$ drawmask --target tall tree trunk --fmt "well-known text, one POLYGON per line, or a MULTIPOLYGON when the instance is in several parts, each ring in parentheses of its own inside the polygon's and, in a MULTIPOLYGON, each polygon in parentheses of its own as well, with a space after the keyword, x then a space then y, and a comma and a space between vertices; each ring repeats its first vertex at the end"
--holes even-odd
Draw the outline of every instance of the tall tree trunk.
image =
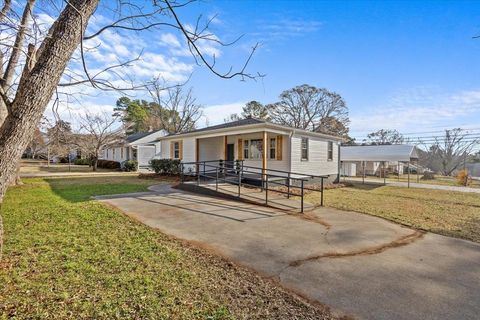
MULTIPOLYGON (((23 152, 32 138, 43 113, 57 86, 68 62, 80 42, 88 21, 98 5, 99 0, 70 0, 51 28, 51 37, 46 38, 39 49, 37 62, 26 65, 16 91, 16 95, 11 105, 11 110, 0 129, 0 204, 1 204, 9 182, 15 173, 15 169, 23 152)), ((3 245, 3 236, 0 241, 0 253, 3 245)), ((3 227, 0 234, 3 235, 3 227)))

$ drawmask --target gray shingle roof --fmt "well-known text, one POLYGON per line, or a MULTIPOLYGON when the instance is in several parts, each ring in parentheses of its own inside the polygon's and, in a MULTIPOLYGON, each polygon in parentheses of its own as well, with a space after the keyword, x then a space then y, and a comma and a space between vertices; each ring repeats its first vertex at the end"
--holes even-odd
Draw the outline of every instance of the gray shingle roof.
POLYGON ((368 146, 342 146, 341 148, 340 155, 341 161, 409 161, 412 159, 417 159, 418 155, 415 146, 407 145, 370 145, 368 146))
POLYGON ((124 139, 129 143, 131 143, 142 138, 151 134, 157 131, 152 131, 154 132, 140 132, 129 135, 124 139))
MULTIPOLYGON (((267 123, 267 121, 253 118, 245 118, 247 119, 243 119, 231 122, 221 124, 207 127, 190 131, 186 132, 189 133, 194 133, 207 131, 220 129, 236 127, 248 125, 258 124, 263 123, 267 123)), ((178 135, 176 134, 172 134, 169 136, 178 135)))

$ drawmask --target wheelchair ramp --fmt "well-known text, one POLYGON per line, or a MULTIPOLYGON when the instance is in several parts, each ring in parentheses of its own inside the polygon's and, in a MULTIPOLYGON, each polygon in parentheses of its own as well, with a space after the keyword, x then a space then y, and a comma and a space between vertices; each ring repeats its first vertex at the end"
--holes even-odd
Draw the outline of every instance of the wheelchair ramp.
MULTIPOLYGON (((216 183, 211 181, 198 184, 194 181, 190 181, 179 184, 178 188, 185 191, 193 192, 226 199, 245 202, 247 203, 265 206, 284 211, 288 213, 302 213, 302 205, 300 197, 293 197, 289 198, 284 194, 270 190, 263 189, 255 186, 242 184, 239 191, 238 183, 237 185, 230 183, 216 183)), ((318 207, 304 201, 303 206, 303 213, 314 209, 318 207)))

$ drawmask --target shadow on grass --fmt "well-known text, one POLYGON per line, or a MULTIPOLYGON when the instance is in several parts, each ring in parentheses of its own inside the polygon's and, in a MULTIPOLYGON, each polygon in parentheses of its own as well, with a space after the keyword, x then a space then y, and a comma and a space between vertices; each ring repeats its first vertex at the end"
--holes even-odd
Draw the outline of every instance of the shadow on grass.
POLYGON ((348 187, 357 189, 362 190, 368 191, 373 190, 384 187, 383 183, 367 182, 364 183, 360 182, 354 182, 348 181, 349 185, 348 187))
POLYGON ((90 177, 79 177, 57 178, 48 178, 44 179, 49 185, 53 192, 65 200, 71 202, 82 202, 90 200, 92 196, 119 194, 125 193, 142 192, 148 191, 148 186, 161 183, 163 182, 160 181, 141 179, 136 176, 94 176, 90 177))

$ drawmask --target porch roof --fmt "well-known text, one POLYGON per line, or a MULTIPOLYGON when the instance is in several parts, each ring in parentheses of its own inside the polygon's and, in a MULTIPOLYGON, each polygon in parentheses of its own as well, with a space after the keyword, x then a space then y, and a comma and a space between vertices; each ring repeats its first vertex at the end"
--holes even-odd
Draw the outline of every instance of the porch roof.
POLYGON ((195 136, 203 138, 225 135, 231 135, 251 133, 262 131, 266 131, 274 133, 287 135, 296 133, 304 135, 318 137, 329 140, 342 141, 341 137, 303 130, 282 125, 272 123, 268 121, 252 118, 247 118, 236 121, 194 130, 183 133, 171 134, 157 139, 159 140, 181 138, 195 136))

